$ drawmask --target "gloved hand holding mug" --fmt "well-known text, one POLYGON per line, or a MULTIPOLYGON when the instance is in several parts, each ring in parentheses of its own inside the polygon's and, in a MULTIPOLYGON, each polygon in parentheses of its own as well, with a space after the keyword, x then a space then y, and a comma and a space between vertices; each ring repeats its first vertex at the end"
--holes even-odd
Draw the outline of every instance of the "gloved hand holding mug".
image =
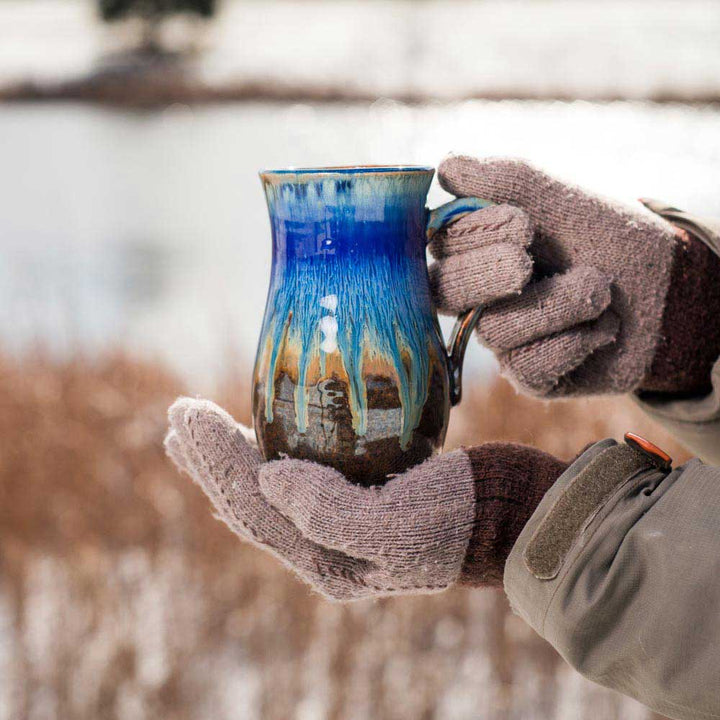
POLYGON ((438 233, 429 247, 437 262, 429 269, 436 302, 441 311, 458 313, 480 304, 485 306, 477 329, 482 342, 496 353, 503 371, 523 392, 546 398, 644 390, 664 392, 701 393, 709 390, 710 371, 720 351, 720 286, 717 280, 720 263, 708 247, 682 230, 641 207, 624 206, 551 177, 522 160, 497 158, 481 160, 460 156, 445 159, 437 170, 441 186, 457 196, 478 196, 498 204, 469 214, 438 233), (524 248, 524 253, 507 253, 508 247, 524 248), (516 269, 508 268, 508 257, 515 258, 516 269), (521 276, 529 280, 518 288, 521 276), (489 303, 487 287, 493 288, 489 303))

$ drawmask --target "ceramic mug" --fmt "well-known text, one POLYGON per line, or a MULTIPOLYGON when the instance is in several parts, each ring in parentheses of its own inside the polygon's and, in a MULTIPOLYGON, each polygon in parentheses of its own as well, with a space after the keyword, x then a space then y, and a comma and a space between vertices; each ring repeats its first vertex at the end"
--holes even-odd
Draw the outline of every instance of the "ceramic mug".
POLYGON ((460 198, 429 212, 424 203, 434 174, 433 168, 412 166, 359 166, 260 171, 269 211, 273 242, 270 286, 254 371, 253 418, 260 449, 267 460, 286 456, 308 459, 334 467, 358 483, 373 484, 418 463, 442 449, 451 407, 460 401, 462 361, 467 342, 480 314, 477 308, 459 317, 446 351, 430 293, 425 244, 441 226, 491 203, 475 198, 460 198))

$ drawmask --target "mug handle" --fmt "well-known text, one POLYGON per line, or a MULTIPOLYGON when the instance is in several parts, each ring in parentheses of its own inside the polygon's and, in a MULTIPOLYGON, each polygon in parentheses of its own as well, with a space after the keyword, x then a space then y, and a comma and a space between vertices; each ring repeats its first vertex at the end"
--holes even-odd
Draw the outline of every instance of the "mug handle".
MULTIPOLYGON (((482 311, 481 306, 466 311, 458 316, 448 343, 447 358, 449 370, 450 386, 450 402, 453 407, 461 401, 462 393, 462 376, 463 362, 466 348, 472 333, 476 326, 482 311)), ((477 210, 487 207, 493 204, 489 201, 473 197, 464 197, 455 199, 428 212, 426 228, 426 237, 428 242, 442 228, 477 210)))

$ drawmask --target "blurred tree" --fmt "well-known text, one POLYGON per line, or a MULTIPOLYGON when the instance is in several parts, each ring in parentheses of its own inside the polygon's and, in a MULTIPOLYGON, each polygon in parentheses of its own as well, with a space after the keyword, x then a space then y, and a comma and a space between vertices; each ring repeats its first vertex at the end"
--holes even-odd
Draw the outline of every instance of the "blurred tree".
POLYGON ((182 14, 196 15, 205 18, 211 17, 216 9, 216 0, 97 0, 102 19, 108 22, 131 18, 138 18, 143 24, 143 33, 142 50, 151 53, 163 52, 159 40, 159 32, 162 21, 171 15, 182 14))
POLYGON ((206 17, 211 16, 215 9, 215 0, 99 0, 100 11, 104 20, 111 21, 132 15, 150 18, 155 17, 161 18, 170 14, 186 12, 206 17))

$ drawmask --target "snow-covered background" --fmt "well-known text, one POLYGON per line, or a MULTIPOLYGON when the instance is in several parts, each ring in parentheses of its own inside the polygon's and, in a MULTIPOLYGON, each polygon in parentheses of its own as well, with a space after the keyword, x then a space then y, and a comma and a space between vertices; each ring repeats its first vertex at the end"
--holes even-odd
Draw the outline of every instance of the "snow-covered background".
MULTIPOLYGON (((247 421, 248 378, 264 303, 269 268, 270 234, 257 169, 271 166, 370 163, 436 163, 449 152, 524 156, 564 177, 624 200, 653 195, 700 213, 720 215, 720 3, 712 0, 426 0, 269 0, 223 0, 217 18, 202 28, 179 18, 162 30, 169 46, 192 36, 198 52, 189 64, 197 81, 216 87, 243 84, 296 89, 293 103, 256 100, 212 105, 181 101, 144 111, 78 102, 5 102, 0 111, 0 720, 191 718, 299 720, 527 720, 649 720, 653 715, 635 703, 585 682, 509 611, 502 593, 458 590, 431 598, 398 599, 343 608, 317 600, 288 573, 255 549, 241 546, 211 516, 203 496, 169 467, 160 449, 166 404, 179 391, 208 394, 247 421), (303 92, 326 88, 370 101, 323 103, 302 100, 303 92)), ((494 378, 493 358, 474 344, 469 351, 466 399, 453 414, 450 444, 512 438, 567 457, 595 437, 647 426, 622 400, 576 401, 547 406, 520 398, 494 378)), ((0 0, 0 89, 31 81, 41 88, 107 71, 107 58, 127 46, 133 27, 101 25, 91 0, 0 0)), ((446 198, 435 184, 428 203, 437 205, 446 198)))

